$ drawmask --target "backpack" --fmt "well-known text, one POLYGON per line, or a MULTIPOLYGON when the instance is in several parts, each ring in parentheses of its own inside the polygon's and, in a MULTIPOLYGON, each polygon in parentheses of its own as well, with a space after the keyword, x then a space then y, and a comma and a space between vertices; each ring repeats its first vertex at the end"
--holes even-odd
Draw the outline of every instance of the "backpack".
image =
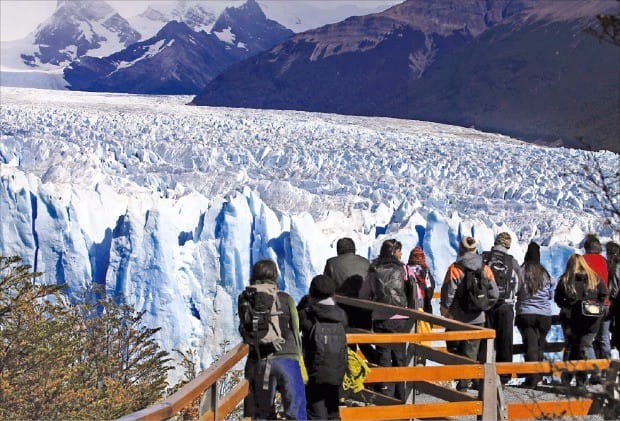
POLYGON ((255 284, 247 287, 239 296, 238 305, 239 319, 240 321, 239 330, 244 342, 254 347, 259 357, 262 358, 271 353, 281 350, 285 340, 282 334, 282 330, 280 326, 280 317, 283 313, 280 309, 280 302, 278 298, 278 287, 274 284, 255 284))
POLYGON ((315 320, 314 324, 310 331, 304 356, 307 366, 309 378, 313 379, 317 383, 336 385, 341 385, 347 366, 347 347, 345 330, 343 324, 336 322, 322 322, 315 320))
POLYGON ((386 304, 402 307, 408 307, 408 302, 407 293, 405 285, 405 274, 403 266, 399 266, 394 264, 380 265, 375 267, 373 292, 375 301, 386 304))
POLYGON ((466 313, 476 313, 490 309, 489 291, 490 287, 489 280, 483 274, 483 267, 475 270, 456 264, 463 271, 464 275, 456 291, 454 301, 459 303, 460 307, 466 313))
POLYGON ((499 297, 498 301, 504 301, 512 297, 517 283, 514 281, 512 276, 513 270, 512 266, 513 260, 512 256, 499 250, 493 250, 488 252, 484 252, 482 256, 483 262, 491 268, 493 272, 495 280, 499 290, 499 297))

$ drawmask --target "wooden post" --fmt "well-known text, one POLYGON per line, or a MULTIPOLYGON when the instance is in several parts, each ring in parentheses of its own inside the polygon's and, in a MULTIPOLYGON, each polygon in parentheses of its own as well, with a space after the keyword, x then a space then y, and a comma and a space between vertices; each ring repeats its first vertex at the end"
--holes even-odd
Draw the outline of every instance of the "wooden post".
POLYGON ((199 408, 199 417, 202 418, 207 412, 211 412, 213 415, 213 420, 218 420, 218 413, 217 390, 217 386, 220 381, 216 381, 211 387, 204 391, 201 400, 199 408))
POLYGON ((484 363, 484 380, 480 383, 479 394, 479 399, 483 401, 483 408, 482 421, 497 421, 498 410, 497 393, 497 376, 494 363, 484 363))
POLYGON ((484 380, 480 382, 479 393, 479 399, 483 401, 483 412, 482 419, 485 421, 497 421, 498 410, 497 391, 497 375, 493 359, 494 343, 494 339, 486 339, 486 359, 484 365, 484 380))

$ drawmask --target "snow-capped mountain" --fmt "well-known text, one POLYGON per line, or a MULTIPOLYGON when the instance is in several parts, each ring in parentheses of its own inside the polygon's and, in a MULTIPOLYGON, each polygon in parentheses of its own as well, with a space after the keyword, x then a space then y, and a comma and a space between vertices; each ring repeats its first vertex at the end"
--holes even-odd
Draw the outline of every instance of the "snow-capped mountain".
POLYGON ((201 31, 210 32, 212 27, 220 13, 213 2, 203 1, 194 1, 180 0, 173 3, 159 2, 155 2, 149 5, 145 11, 136 16, 129 18, 131 25, 139 31, 144 39, 152 38, 161 28, 171 21, 176 21, 184 23, 195 31, 201 31))
MULTIPOLYGON (((135 16, 118 16, 106 2, 77 1, 59 2, 55 13, 26 38, 17 41, 1 42, 0 85, 5 86, 17 86, 56 89, 66 89, 67 83, 63 76, 64 67, 72 60, 81 58, 84 53, 90 56, 83 74, 98 75, 110 66, 109 62, 97 60, 127 48, 129 40, 147 40, 154 37, 171 21, 183 22, 195 31, 204 31, 210 33, 219 16, 232 6, 230 16, 240 22, 229 22, 230 29, 222 23, 217 32, 220 39, 230 44, 226 49, 243 48, 242 58, 262 51, 292 34, 274 23, 279 22, 297 32, 341 20, 351 15, 359 15, 378 9, 363 3, 359 6, 354 2, 333 4, 328 1, 270 0, 257 2, 261 10, 252 2, 247 9, 254 10, 257 20, 242 17, 237 10, 246 6, 242 0, 180 0, 144 2, 146 10, 135 16), (282 33, 282 38, 278 38, 277 33, 282 33)), ((215 63, 204 71, 205 75, 202 79, 210 80, 213 67, 218 69, 222 64, 215 63)), ((385 9, 398 0, 388 0, 378 4, 385 9)), ((87 82, 81 79, 76 86, 87 86, 87 82)), ((181 56, 194 55, 197 52, 182 52, 181 56)), ((197 93, 204 86, 198 83, 199 88, 190 92, 197 93)), ((202 78, 189 77, 185 80, 194 79, 197 83, 202 78)), ((111 82, 105 81, 101 84, 115 86, 111 82)), ((127 50, 123 55, 136 55, 127 50)), ((174 92, 184 93, 189 91, 182 89, 174 92)), ((130 91, 116 86, 115 90, 130 91)), ((163 79, 169 79, 171 75, 163 75, 163 79)))
POLYGON ((293 31, 286 28, 278 22, 268 19, 257 2, 254 0, 248 0, 241 7, 227 7, 218 18, 211 30, 218 38, 234 47, 247 50, 249 57, 268 49, 288 38, 293 35, 293 31))
POLYGON ((24 53, 21 57, 28 66, 36 66, 43 64, 62 65, 70 62, 76 58, 88 54, 94 56, 102 56, 107 55, 139 40, 141 35, 131 27, 128 22, 103 0, 58 0, 57 8, 53 15, 39 26, 34 34, 34 44, 39 48, 30 54, 24 53))
POLYGON ((246 57, 245 50, 229 48, 214 35, 203 32, 195 32, 184 23, 173 21, 167 24, 151 39, 133 44, 128 48, 104 58, 98 58, 85 56, 72 63, 64 71, 65 80, 71 84, 71 89, 78 90, 159 94, 191 94, 199 90, 229 65, 246 57))
POLYGON ((209 84, 192 103, 202 105, 299 110, 420 119, 476 127, 534 141, 561 141, 574 146, 580 138, 594 149, 605 148, 619 152, 618 87, 619 62, 617 46, 603 42, 584 32, 584 27, 593 24, 598 13, 617 13, 618 1, 567 0, 562 2, 547 0, 408 0, 381 13, 358 17, 298 34, 259 56, 233 66, 209 84))
POLYGON ((440 284, 448 265, 455 258, 459 239, 464 235, 475 235, 484 250, 491 248, 495 234, 506 230, 513 235, 512 253, 521 262, 530 239, 542 243, 542 261, 555 280, 563 270, 568 255, 578 249, 585 233, 598 232, 604 240, 614 235, 588 189, 582 166, 596 157, 605 172, 618 169, 620 157, 612 152, 588 153, 580 150, 542 148, 502 136, 459 127, 417 121, 295 112, 185 106, 188 96, 173 97, 0 88, 0 254, 20 256, 42 274, 42 282, 67 284, 71 292, 95 281, 111 292, 120 293, 139 310, 145 310, 149 325, 162 327, 159 339, 166 350, 197 350, 199 368, 210 364, 226 339, 236 344, 236 296, 248 281, 251 264, 262 258, 274 258, 281 273, 280 285, 298 299, 306 292, 311 278, 322 271, 327 258, 335 255, 335 240, 346 235, 354 239, 359 253, 374 258, 384 238, 399 238, 407 251, 418 244, 423 245, 433 274, 440 284))
POLYGON ((153 37, 145 41, 133 44, 121 51, 104 58, 82 57, 69 65, 64 71, 64 77, 74 90, 158 94, 195 94, 201 91, 207 83, 229 66, 269 48, 294 34, 275 21, 267 19, 255 0, 249 0, 238 8, 226 8, 212 27, 212 33, 196 32, 183 22, 171 21, 153 37))

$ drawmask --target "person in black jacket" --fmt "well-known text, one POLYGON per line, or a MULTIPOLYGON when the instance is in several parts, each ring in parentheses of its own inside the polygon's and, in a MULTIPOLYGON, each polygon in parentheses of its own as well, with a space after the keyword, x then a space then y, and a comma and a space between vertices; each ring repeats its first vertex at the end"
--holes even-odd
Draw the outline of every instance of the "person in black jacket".
MULTIPOLYGON (((406 308, 408 307, 407 286, 407 272, 405 266, 401 261, 402 253, 402 244, 393 238, 383 242, 379 256, 372 262, 360 293, 359 298, 372 300, 381 303, 406 308)), ((373 314, 373 332, 378 333, 411 333, 414 321, 406 315, 395 314, 391 311, 375 310, 373 314)), ((406 365, 406 344, 402 343, 395 344, 377 344, 376 349, 378 356, 378 364, 384 367, 401 367, 406 365)), ((379 392, 402 401, 406 400, 405 391, 405 386, 403 382, 396 383, 380 383, 376 385, 379 392)))
MULTIPOLYGON (((329 258, 326 262, 323 274, 333 280, 336 294, 350 297, 357 298, 363 282, 367 274, 370 263, 366 258, 356 254, 356 246, 353 240, 347 237, 343 237, 338 240, 336 246, 337 256, 329 258)), ((350 328, 355 328, 367 330, 372 330, 372 320, 370 311, 353 306, 340 304, 341 308, 346 312, 350 328)), ((369 344, 352 344, 350 346, 354 351, 359 348, 369 363, 377 363, 378 359, 377 353, 373 346, 369 344)))
POLYGON ((307 414, 309 419, 339 419, 339 393, 347 363, 346 346, 346 338, 344 330, 347 326, 347 316, 343 309, 339 307, 333 299, 334 289, 334 283, 329 277, 322 275, 316 275, 311 282, 309 293, 298 303, 298 310, 302 335, 302 345, 308 370, 309 378, 306 388, 307 414), (327 325, 340 324, 343 329, 329 329, 324 341, 332 341, 337 345, 334 347, 327 347, 326 356, 326 361, 317 361, 315 344, 313 344, 313 331, 316 327, 317 322, 327 325))
MULTIPOLYGON (((605 284, 590 267, 582 255, 574 254, 569 257, 566 266, 565 271, 561 276, 556 287, 554 300, 560 308, 560 321, 563 328, 567 349, 563 360, 584 360, 596 358, 593 346, 593 341, 601 323, 603 304, 608 293, 605 284), (584 301, 590 301, 601 306, 601 313, 597 316, 585 315, 582 306, 584 301)), ((581 386, 585 385, 586 377, 585 373, 576 373, 577 385, 581 386)), ((567 373, 563 373, 562 381, 569 384, 572 376, 567 373)), ((598 376, 593 376, 592 383, 598 378, 598 376)))
POLYGON ((323 274, 329 277, 334 281, 336 294, 357 298, 360 289, 368 270, 370 264, 368 259, 356 254, 356 248, 355 244, 351 238, 344 237, 338 240, 336 246, 337 256, 327 259, 323 274))
POLYGON ((606 255, 608 271, 608 284, 611 303, 610 309, 611 323, 610 329, 612 340, 612 346, 620 350, 620 307, 619 303, 620 299, 620 245, 615 242, 611 241, 606 244, 606 255))

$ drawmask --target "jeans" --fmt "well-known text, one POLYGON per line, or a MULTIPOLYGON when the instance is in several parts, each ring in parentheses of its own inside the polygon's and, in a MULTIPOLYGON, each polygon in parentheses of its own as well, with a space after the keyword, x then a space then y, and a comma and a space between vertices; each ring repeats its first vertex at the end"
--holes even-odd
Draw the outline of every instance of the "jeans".
POLYGON ((245 376, 249 383, 249 392, 244 403, 244 416, 254 419, 276 419, 275 400, 276 392, 280 392, 285 418, 292 420, 307 420, 305 389, 298 360, 291 358, 280 357, 269 359, 253 360, 249 359, 246 361, 245 376), (265 372, 269 370, 266 387, 264 382, 265 372))
POLYGON ((611 319, 603 319, 601 323, 600 327, 597 333, 593 344, 596 356, 596 358, 605 359, 610 359, 611 357, 610 329, 611 319))

